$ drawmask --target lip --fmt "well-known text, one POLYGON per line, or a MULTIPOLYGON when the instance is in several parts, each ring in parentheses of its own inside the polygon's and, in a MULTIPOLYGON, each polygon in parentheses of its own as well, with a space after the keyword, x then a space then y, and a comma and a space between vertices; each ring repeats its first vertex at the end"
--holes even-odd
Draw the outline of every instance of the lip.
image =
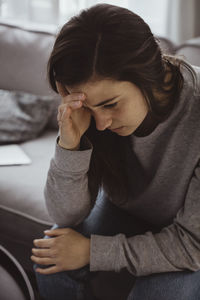
POLYGON ((124 126, 122 126, 117 128, 111 129, 109 129, 113 132, 117 132, 121 130, 121 128, 122 130, 124 126))

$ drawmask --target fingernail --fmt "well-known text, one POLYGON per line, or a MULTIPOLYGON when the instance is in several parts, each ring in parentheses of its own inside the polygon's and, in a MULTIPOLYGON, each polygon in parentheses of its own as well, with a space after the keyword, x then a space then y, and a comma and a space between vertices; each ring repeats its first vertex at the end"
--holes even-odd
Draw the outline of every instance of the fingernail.
POLYGON ((81 101, 77 101, 73 103, 74 108, 75 107, 79 107, 81 103, 81 101))
POLYGON ((78 94, 78 99, 80 99, 80 100, 85 98, 84 94, 80 94, 79 96, 78 94))

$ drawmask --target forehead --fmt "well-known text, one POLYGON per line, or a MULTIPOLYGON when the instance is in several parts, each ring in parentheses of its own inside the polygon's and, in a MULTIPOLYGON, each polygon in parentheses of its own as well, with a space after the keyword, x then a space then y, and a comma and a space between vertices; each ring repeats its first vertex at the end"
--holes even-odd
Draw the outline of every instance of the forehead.
POLYGON ((70 86, 66 86, 67 89, 69 93, 84 93, 86 97, 87 103, 90 105, 94 105, 106 99, 119 95, 123 92, 124 88, 124 82, 116 81, 117 80, 103 79, 105 80, 100 80, 92 82, 89 81, 89 82, 75 86, 71 87, 70 86))
POLYGON ((66 86, 67 90, 71 93, 80 92, 87 93, 91 93, 94 91, 99 91, 104 92, 106 88, 106 90, 110 90, 114 89, 118 87, 119 88, 122 82, 113 80, 105 79, 106 80, 90 81, 79 85, 71 86, 66 86))

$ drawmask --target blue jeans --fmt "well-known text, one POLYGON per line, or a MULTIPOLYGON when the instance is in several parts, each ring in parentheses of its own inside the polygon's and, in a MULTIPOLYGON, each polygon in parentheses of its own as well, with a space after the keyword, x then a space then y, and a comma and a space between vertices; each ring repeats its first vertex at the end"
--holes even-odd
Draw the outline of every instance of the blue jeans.
MULTIPOLYGON (((44 300, 92 300, 97 299, 110 300, 114 299, 129 300, 200 300, 200 271, 196 272, 191 272, 187 271, 156 274, 136 278, 126 271, 130 280, 125 292, 121 294, 117 291, 115 295, 109 295, 105 296, 95 295, 92 290, 91 282, 95 280, 101 272, 89 272, 89 265, 77 270, 61 272, 49 275, 42 275, 36 272, 36 277, 40 294, 44 300)), ((138 234, 142 234, 149 230, 153 232, 158 232, 161 228, 156 228, 143 222, 137 220, 133 217, 119 209, 104 198, 98 201, 89 217, 74 229, 88 237, 92 234, 109 235, 114 235, 118 233, 124 233, 128 236, 138 234)), ((113 284, 113 291, 119 284, 118 282, 113 284)))

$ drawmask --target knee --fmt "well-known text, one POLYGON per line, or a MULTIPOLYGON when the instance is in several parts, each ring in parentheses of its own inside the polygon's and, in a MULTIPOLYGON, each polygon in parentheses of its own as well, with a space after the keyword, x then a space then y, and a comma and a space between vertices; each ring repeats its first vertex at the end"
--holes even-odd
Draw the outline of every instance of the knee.
MULTIPOLYGON (((48 275, 44 275, 36 271, 37 268, 41 268, 43 269, 47 267, 47 266, 40 265, 38 264, 34 264, 33 266, 33 270, 34 270, 37 283, 39 290, 42 286, 51 284, 51 279, 53 276, 48 275)), ((54 276, 55 278, 55 275, 54 276)))
POLYGON ((86 266, 80 269, 68 271, 64 271, 46 275, 40 273, 35 270, 38 268, 46 268, 49 266, 37 265, 39 264, 34 264, 33 268, 35 273, 37 284, 39 289, 41 290, 50 288, 55 285, 55 282, 58 286, 61 282, 63 284, 65 281, 65 284, 74 285, 74 284, 83 283, 83 284, 89 281, 91 275, 90 274, 89 266, 86 266))
MULTIPOLYGON (((53 300, 57 299, 61 300, 72 299, 70 300, 81 299, 92 299, 91 292, 88 287, 87 283, 89 282, 89 272, 88 268, 84 267, 84 268, 76 270, 71 271, 67 271, 56 273, 49 275, 43 275, 36 272, 36 277, 39 293, 42 298, 46 300, 53 300)), ((41 266, 34 265, 34 269, 41 266)))

